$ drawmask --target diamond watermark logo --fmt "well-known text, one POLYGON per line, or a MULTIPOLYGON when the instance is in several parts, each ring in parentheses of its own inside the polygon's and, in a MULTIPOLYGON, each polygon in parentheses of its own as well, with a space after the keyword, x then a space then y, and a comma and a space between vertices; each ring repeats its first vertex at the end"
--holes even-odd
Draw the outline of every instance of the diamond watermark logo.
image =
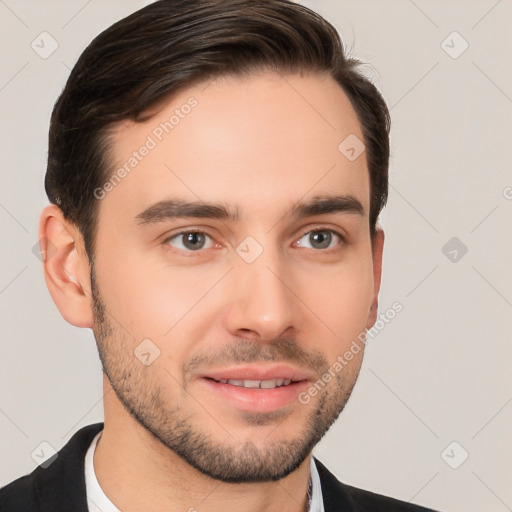
POLYGON ((365 146, 363 142, 354 134, 350 134, 339 144, 338 148, 341 153, 351 162, 356 160, 365 150, 365 146))
POLYGON ((441 458, 453 469, 457 469, 469 458, 469 454, 461 444, 456 441, 452 441, 441 453, 441 458))
POLYGON ((252 236, 248 236, 237 246, 236 251, 239 256, 247 263, 251 263, 255 261, 263 252, 263 248, 252 236))
POLYGON ((468 251, 468 247, 458 238, 454 236, 443 246, 441 250, 444 255, 453 263, 458 263, 465 255, 468 251))
POLYGON ((51 444, 46 441, 42 441, 31 453, 31 457, 38 465, 44 469, 48 468, 58 457, 58 453, 51 444))
POLYGON ((32 248, 32 252, 37 258, 43 262, 48 262, 57 252, 57 248, 49 238, 43 236, 32 248), (41 249, 44 246, 46 250, 41 249))
POLYGON ((469 45, 467 41, 463 38, 461 34, 456 31, 452 31, 441 43, 441 48, 453 59, 457 59, 468 49, 469 45))
POLYGON ((58 49, 59 45, 57 41, 47 32, 43 31, 33 40, 31 44, 31 48, 43 59, 47 59, 58 49))
POLYGON ((160 355, 160 350, 156 344, 150 339, 145 339, 135 348, 134 353, 135 357, 143 364, 147 366, 151 365, 160 355))

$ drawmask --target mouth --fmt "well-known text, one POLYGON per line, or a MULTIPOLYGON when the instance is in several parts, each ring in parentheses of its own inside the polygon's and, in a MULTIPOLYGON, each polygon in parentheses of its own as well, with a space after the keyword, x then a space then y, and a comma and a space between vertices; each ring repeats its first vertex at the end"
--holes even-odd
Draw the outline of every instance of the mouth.
POLYGON ((311 372, 283 363, 278 364, 252 365, 236 365, 203 373, 201 377, 208 378, 217 382, 226 383, 236 386, 241 386, 251 388, 260 388, 265 389, 289 385, 293 382, 297 382, 305 380, 313 380, 314 376, 311 372))
POLYGON ((313 382, 314 375, 306 371, 283 364, 267 366, 236 366, 209 372, 200 376, 199 382, 204 383, 214 402, 220 405, 224 404, 246 412, 262 413, 275 411, 294 404, 299 405, 298 394, 313 382))
POLYGON ((239 379, 219 379, 219 380, 208 377, 205 378, 215 381, 219 383, 228 384, 234 386, 242 387, 252 389, 272 389, 290 385, 291 384, 296 382, 300 382, 303 380, 293 380, 285 378, 280 378, 265 380, 257 380, 247 379, 243 380, 239 379))

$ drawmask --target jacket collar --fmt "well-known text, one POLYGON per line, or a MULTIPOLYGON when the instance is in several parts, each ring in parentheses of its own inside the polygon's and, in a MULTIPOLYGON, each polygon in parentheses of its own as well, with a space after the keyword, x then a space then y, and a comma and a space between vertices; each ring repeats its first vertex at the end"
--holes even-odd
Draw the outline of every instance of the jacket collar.
POLYGON ((35 494, 41 512, 54 512, 58 510, 71 510, 75 512, 88 512, 84 467, 85 455, 94 437, 103 428, 104 422, 85 426, 77 431, 58 453, 57 458, 45 469, 39 467, 33 472, 35 494))

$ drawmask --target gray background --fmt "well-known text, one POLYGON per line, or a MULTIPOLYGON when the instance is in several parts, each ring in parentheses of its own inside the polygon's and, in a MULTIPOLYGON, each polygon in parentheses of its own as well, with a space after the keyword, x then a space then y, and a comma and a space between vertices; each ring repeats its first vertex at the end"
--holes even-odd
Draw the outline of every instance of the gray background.
MULTIPOLYGON (((512 456, 511 315, 512 302, 511 243, 512 178, 511 173, 512 112, 511 39, 512 4, 511 0, 449 1, 312 0, 303 2, 334 23, 351 53, 370 64, 365 69, 384 94, 392 114, 392 148, 389 203, 381 220, 386 233, 383 280, 380 298, 382 312, 399 300, 405 309, 369 344, 358 384, 345 411, 314 452, 344 482, 446 511, 512 511, 512 456)), ((50 1, 0 0, 0 35, 2 58, 0 77, 1 130, 0 189, 1 259, 0 274, 1 342, 0 373, 0 485, 36 468, 36 454, 44 441, 59 449, 80 427, 103 419, 101 369, 92 332, 66 324, 55 306, 44 283, 41 264, 32 251, 37 241, 38 216, 47 202, 43 187, 49 115, 73 64, 88 42, 107 26, 149 2, 129 0, 50 1), (30 45, 44 37, 47 52, 53 42, 41 32, 47 31, 59 47, 44 59, 30 45)))

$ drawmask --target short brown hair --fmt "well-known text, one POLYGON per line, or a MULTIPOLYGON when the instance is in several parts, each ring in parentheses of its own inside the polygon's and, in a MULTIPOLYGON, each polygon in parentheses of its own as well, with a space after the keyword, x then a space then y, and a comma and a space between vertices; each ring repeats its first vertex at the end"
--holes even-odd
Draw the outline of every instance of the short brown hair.
POLYGON ((104 182, 112 171, 109 161, 109 129, 121 120, 146 121, 150 116, 149 111, 171 95, 193 84, 228 74, 242 75, 259 70, 273 70, 281 73, 308 72, 327 73, 337 81, 349 98, 356 112, 363 134, 370 181, 370 231, 373 242, 378 215, 387 201, 388 179, 390 115, 385 102, 375 85, 358 70, 361 61, 346 56, 342 42, 335 28, 322 17, 306 7, 288 0, 159 0, 121 20, 104 31, 91 42, 77 61, 52 112, 49 135, 48 165, 45 180, 45 190, 50 201, 60 207, 66 219, 77 225, 83 237, 87 253, 92 261, 97 220, 97 200, 93 191, 104 182))

